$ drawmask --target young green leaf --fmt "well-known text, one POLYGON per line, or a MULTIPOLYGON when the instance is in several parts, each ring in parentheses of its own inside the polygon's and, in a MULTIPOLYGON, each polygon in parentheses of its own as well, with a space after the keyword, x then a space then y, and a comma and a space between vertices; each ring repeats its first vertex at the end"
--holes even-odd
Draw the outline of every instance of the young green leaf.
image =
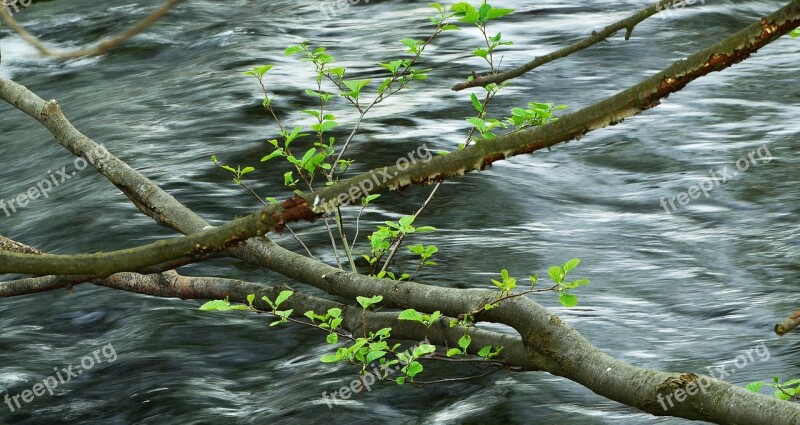
POLYGON ((280 292, 275 301, 275 307, 277 307, 285 301, 292 295, 293 295, 293 291, 289 290, 285 290, 280 292))
POLYGON ((460 349, 456 348, 452 348, 448 350, 446 354, 447 357, 453 357, 462 354, 462 352, 460 349))
POLYGON ((383 297, 381 295, 377 295, 370 298, 363 297, 361 296, 357 296, 357 302, 361 305, 363 309, 367 309, 368 308, 372 305, 376 304, 382 301, 383 297))
POLYGON ((559 294, 559 301, 563 306, 568 307, 573 307, 577 305, 578 301, 576 296, 567 293, 563 291, 562 290, 559 294))
POLYGON ((413 309, 407 309, 400 313, 399 317, 397 318, 400 320, 409 320, 421 322, 423 321, 423 315, 415 310, 413 309))
POLYGON ((569 273, 572 270, 580 264, 580 260, 577 258, 573 258, 565 263, 563 269, 565 274, 569 273))
POLYGON ((467 334, 465 334, 459 339, 458 344, 460 346, 465 353, 467 349, 471 342, 471 336, 467 334))
POLYGON ((764 383, 759 381, 757 382, 753 382, 749 384, 746 385, 745 388, 750 391, 756 393, 758 393, 764 384, 764 383))

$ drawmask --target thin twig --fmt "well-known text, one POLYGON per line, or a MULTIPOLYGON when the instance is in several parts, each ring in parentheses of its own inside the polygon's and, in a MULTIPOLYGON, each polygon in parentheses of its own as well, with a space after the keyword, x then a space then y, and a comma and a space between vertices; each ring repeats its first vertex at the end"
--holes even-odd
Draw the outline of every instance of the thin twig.
POLYGON ((591 35, 573 44, 545 55, 537 57, 520 67, 501 73, 491 73, 473 78, 472 80, 454 85, 451 90, 458 91, 473 87, 484 87, 492 83, 498 83, 518 77, 538 67, 587 48, 606 39, 622 29, 626 29, 625 41, 629 39, 635 26, 642 21, 670 6, 674 7, 673 3, 681 4, 675 0, 663 0, 627 18, 607 26, 599 32, 593 31, 591 35))
POLYGON ((185 0, 168 0, 158 9, 127 31, 111 39, 101 42, 93 47, 69 51, 54 50, 47 47, 36 37, 23 28, 10 14, 5 7, 0 7, 0 14, 7 25, 20 35, 22 38, 33 46, 43 55, 63 59, 75 58, 103 54, 126 41, 135 35, 143 31, 156 22, 169 12, 172 8, 185 0))

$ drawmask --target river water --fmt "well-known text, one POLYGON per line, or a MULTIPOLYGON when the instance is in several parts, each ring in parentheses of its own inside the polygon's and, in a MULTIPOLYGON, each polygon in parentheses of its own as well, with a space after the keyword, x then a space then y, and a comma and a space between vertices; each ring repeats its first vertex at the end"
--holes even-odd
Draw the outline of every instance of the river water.
MULTIPOLYGON (((501 162, 484 171, 447 182, 419 221, 440 230, 411 241, 438 245, 437 265, 418 276, 418 281, 441 285, 488 288, 502 267, 520 279, 576 256, 583 262, 573 274, 593 282, 578 291, 580 306, 565 310, 550 293, 535 296, 611 356, 645 368, 708 373, 707 367, 727 363, 734 384, 796 376, 800 361, 797 335, 774 336, 772 325, 797 308, 800 240, 797 235, 798 147, 800 41, 785 37, 734 68, 702 78, 651 111, 552 150, 501 162), (713 181, 709 171, 731 177, 683 206, 678 194, 713 181), (743 364, 734 360, 753 347, 762 347, 743 364), (660 205, 675 196, 674 209, 660 205)), ((542 373, 498 374, 477 381, 419 388, 386 384, 329 409, 320 395, 349 384, 357 370, 323 365, 317 359, 330 350, 318 333, 294 327, 269 328, 264 320, 249 315, 201 313, 197 302, 154 298, 83 285, 70 294, 59 291, 0 301, 0 396, 17 394, 83 360, 94 366, 13 412, 0 404, 0 423, 174 424, 227 423, 481 423, 604 424, 685 423, 681 420, 656 418, 598 396, 575 383, 542 373)), ((263 196, 287 197, 278 163, 258 164, 276 130, 260 106, 258 84, 240 74, 254 65, 275 64, 267 78, 283 117, 290 122, 302 119, 292 112, 312 105, 302 90, 314 86, 308 65, 283 55, 283 47, 303 41, 324 46, 355 75, 371 75, 374 63, 403 56, 402 37, 423 38, 431 30, 424 3, 373 0, 343 9, 316 1, 189 0, 151 29, 105 57, 64 61, 44 59, 6 28, 0 28, 1 77, 15 79, 45 98, 57 98, 73 124, 216 225, 258 208, 258 203, 210 163, 212 153, 227 163, 257 166, 250 183, 263 196)), ((0 198, 8 200, 65 167, 70 177, 50 193, 8 216, 0 211, 0 234, 53 253, 90 252, 131 247, 176 234, 140 214, 115 188, 91 169, 78 170, 73 160, 38 123, 3 103, 0 107, 0 198)), ((620 36, 513 81, 493 105, 496 116, 530 101, 563 103, 576 110, 621 90, 783 5, 781 1, 710 1, 640 24, 628 43, 620 36)), ((431 149, 451 150, 463 141, 471 108, 467 92, 453 93, 449 87, 483 65, 468 53, 480 42, 476 31, 459 31, 442 35, 423 62, 432 77, 374 110, 351 151, 355 172, 390 163, 424 143, 431 149)), ((498 1, 494 6, 518 9, 492 28, 516 43, 503 50, 502 67, 510 67, 569 43, 647 5, 649 1, 498 1)), ((76 47, 127 28, 159 4, 157 0, 98 2, 74 0, 36 4, 18 15, 24 25, 58 48, 76 47)), ((366 248, 365 234, 378 222, 414 212, 429 190, 417 186, 404 193, 385 195, 362 218, 359 253, 366 248)), ((183 273, 281 283, 286 278, 232 261, 219 260, 184 268, 183 273)), ((302 239, 325 261, 332 262, 322 224, 294 226, 302 239)), ((285 234, 275 240, 300 252, 299 245, 285 234)), ((411 268, 409 257, 398 264, 411 268)))

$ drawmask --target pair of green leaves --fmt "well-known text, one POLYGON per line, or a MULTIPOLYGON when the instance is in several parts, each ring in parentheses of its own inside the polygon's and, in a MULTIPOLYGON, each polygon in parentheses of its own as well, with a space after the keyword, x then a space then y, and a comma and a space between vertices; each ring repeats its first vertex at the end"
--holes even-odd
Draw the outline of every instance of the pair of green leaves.
POLYGON ((578 301, 577 296, 570 294, 568 290, 574 289, 591 282, 587 279, 581 279, 570 282, 565 280, 569 272, 580 264, 580 259, 574 258, 559 266, 553 266, 548 269, 548 274, 553 281, 557 284, 557 289, 559 292, 559 300, 562 305, 566 307, 573 307, 577 305, 578 301))

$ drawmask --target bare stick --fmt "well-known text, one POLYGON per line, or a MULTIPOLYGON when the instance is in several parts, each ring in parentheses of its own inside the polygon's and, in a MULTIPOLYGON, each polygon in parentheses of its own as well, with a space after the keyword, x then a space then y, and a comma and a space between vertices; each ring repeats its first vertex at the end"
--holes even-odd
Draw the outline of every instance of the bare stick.
POLYGON ((23 28, 9 13, 5 7, 0 7, 0 14, 7 25, 20 35, 23 39, 35 47, 42 55, 64 59, 104 54, 109 50, 121 44, 130 38, 146 29, 165 15, 175 6, 185 0, 168 0, 158 9, 127 31, 111 39, 101 42, 93 47, 69 51, 54 50, 47 47, 36 37, 23 28))

